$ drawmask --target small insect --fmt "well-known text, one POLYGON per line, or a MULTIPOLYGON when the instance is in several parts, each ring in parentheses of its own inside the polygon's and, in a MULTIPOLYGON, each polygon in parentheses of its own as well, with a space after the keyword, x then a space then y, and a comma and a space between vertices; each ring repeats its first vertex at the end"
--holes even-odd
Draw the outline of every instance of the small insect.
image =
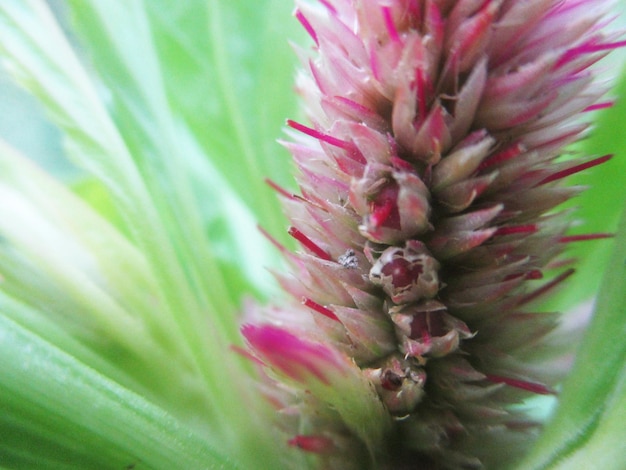
POLYGON ((348 269, 357 269, 359 264, 358 260, 353 249, 348 249, 343 255, 339 256, 337 262, 344 267, 348 269))

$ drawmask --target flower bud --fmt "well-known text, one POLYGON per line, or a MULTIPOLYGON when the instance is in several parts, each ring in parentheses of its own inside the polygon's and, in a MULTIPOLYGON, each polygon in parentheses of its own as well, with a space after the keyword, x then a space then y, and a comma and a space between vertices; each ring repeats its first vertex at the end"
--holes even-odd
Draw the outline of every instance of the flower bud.
POLYGON ((410 240, 405 243, 405 248, 393 247, 386 248, 371 269, 369 275, 371 282, 382 287, 385 292, 395 304, 402 304, 416 301, 426 298, 433 298, 437 293, 440 287, 438 272, 440 265, 430 254, 424 244, 414 240, 410 240))
POLYGON ((408 356, 419 358, 427 357, 443 357, 456 350, 461 339, 470 339, 473 335, 464 322, 448 314, 446 308, 442 303, 432 300, 428 300, 417 304, 413 304, 406 306, 399 306, 391 308, 389 313, 395 325, 400 345, 400 350, 408 356))
POLYGON ((357 213, 363 217, 359 230, 362 235, 371 241, 378 243, 393 244, 424 232, 430 228, 429 217, 430 212, 429 191, 420 178, 415 174, 406 171, 396 170, 388 166, 374 163, 367 165, 363 176, 358 179, 353 179, 350 189, 349 198, 357 213))
POLYGON ((377 367, 364 370, 365 375, 374 385, 383 402, 391 414, 401 416, 408 414, 417 406, 424 393, 423 387, 426 381, 426 372, 413 361, 405 359, 397 353, 384 359, 377 367))

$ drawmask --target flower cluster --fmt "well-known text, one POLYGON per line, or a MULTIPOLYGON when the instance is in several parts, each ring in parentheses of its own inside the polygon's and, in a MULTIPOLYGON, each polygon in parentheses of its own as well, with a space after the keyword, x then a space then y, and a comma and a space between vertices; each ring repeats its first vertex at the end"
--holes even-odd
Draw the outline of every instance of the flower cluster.
POLYGON ((561 185, 562 178, 604 162, 611 157, 563 158, 563 147, 583 136, 587 126, 579 114, 605 105, 597 102, 606 90, 596 85, 589 67, 620 43, 600 30, 606 23, 606 2, 595 0, 320 0, 319 4, 299 3, 296 16, 315 42, 312 54, 301 52, 305 70, 297 83, 312 125, 287 121, 294 132, 288 146, 299 170, 300 196, 279 189, 292 225, 289 232, 304 248, 295 254, 279 246, 293 267, 293 276, 278 276, 282 285, 298 301, 291 305, 256 311, 243 333, 253 353, 268 368, 270 379, 285 383, 271 397, 283 413, 283 428, 292 434, 288 443, 319 456, 328 468, 387 468, 477 468, 496 465, 521 453, 537 424, 512 406, 535 394, 550 394, 564 371, 543 366, 540 352, 543 339, 557 325, 555 315, 533 312, 532 302, 565 280, 574 270, 557 259, 567 241, 567 212, 554 209, 581 190, 561 185))

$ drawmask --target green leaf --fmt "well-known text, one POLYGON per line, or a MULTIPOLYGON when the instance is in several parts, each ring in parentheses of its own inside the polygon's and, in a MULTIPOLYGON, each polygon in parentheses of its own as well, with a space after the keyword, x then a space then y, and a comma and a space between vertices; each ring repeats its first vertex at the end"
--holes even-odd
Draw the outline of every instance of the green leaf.
MULTIPOLYGON (((272 432, 259 432, 266 403, 250 384, 245 362, 229 349, 229 344, 238 342, 237 300, 242 296, 249 270, 225 270, 223 265, 240 259, 238 253, 250 254, 256 246, 248 241, 252 217, 208 159, 201 157, 196 137, 175 117, 164 91, 143 3, 88 0, 75 7, 93 14, 88 23, 107 54, 119 55, 111 60, 128 84, 106 90, 88 72, 43 1, 25 0, 0 3, 0 53, 15 78, 38 98, 51 118, 64 133, 68 156, 98 179, 105 188, 122 219, 124 239, 81 205, 76 218, 78 204, 50 181, 9 155, 5 160, 7 168, 19 169, 19 178, 7 172, 5 188, 18 206, 4 206, 7 211, 19 208, 17 222, 7 217, 4 226, 7 243, 4 247, 9 292, 16 302, 25 304, 25 309, 14 308, 15 319, 28 309, 31 318, 22 322, 32 328, 52 311, 67 315, 59 320, 80 343, 90 351, 106 352, 104 356, 119 366, 132 368, 140 388, 110 366, 107 373, 137 391, 149 390, 170 413, 201 428, 246 466, 274 461, 278 451, 272 432), (111 267, 117 258, 120 272, 128 266, 145 270, 147 283, 127 273, 102 279, 102 267, 111 267), (213 246, 207 233, 212 231, 234 242, 219 250, 213 246), (208 186, 206 200, 198 200, 196 190, 203 184, 208 186), (47 235, 54 234, 54 246, 63 250, 50 250, 47 235), (247 243, 247 250, 232 249, 235 243, 247 243), (239 237, 229 236, 243 227, 239 237), (237 224, 222 223, 232 217, 237 224), (129 248, 118 252, 116 244, 129 248), (55 207, 51 214, 41 209, 55 207), (151 341, 162 349, 150 348, 151 341), (139 50, 138 56, 126 48, 139 50), (163 354, 172 349, 179 354, 163 354)), ((57 347, 74 346, 55 333, 57 347)))
MULTIPOLYGON (((275 143, 285 118, 295 114, 296 101, 291 91, 295 56, 289 49, 286 39, 297 25, 289 15, 292 6, 290 0, 264 0, 251 7, 248 2, 177 2, 172 0, 119 2, 93 1, 70 1, 75 24, 95 66, 111 94, 111 111, 144 175, 161 165, 158 171, 167 174, 168 185, 173 182, 176 189, 175 196, 206 201, 208 195, 196 184, 196 194, 185 194, 187 184, 184 173, 189 160, 197 159, 180 140, 193 140, 200 158, 209 158, 214 172, 219 173, 269 231, 283 235, 285 222, 275 196, 263 180, 267 175, 283 184, 291 182, 291 167, 287 153, 275 143)), ((179 199, 176 203, 182 220, 190 220, 184 206, 179 199)), ((145 178, 149 182, 160 183, 152 178, 145 178)))
POLYGON ((280 239, 285 223, 273 193, 263 182, 263 177, 269 177, 283 185, 293 185, 291 160, 286 151, 275 143, 287 117, 298 117, 297 100, 292 90, 296 56, 288 45, 287 39, 299 39, 303 36, 302 29, 292 17, 293 2, 289 0, 261 0, 251 3, 246 0, 193 2, 163 1, 145 2, 158 51, 169 101, 195 135, 203 150, 268 230, 273 231, 280 239))
POLYGON ((590 469, 595 468, 620 470, 626 467, 626 454, 624 450, 624 442, 625 438, 624 425, 626 421, 626 366, 616 375, 621 378, 610 398, 604 405, 602 415, 598 418, 596 428, 584 445, 579 447, 565 458, 554 465, 554 470, 590 469))
MULTIPOLYGON (((124 222, 117 209, 110 193, 100 181, 92 177, 81 177, 71 185, 71 189, 84 201, 92 207, 104 218, 117 228, 118 230, 123 231, 125 227, 124 222)), ((130 236, 126 232, 125 236, 130 236)))
POLYGON ((624 339, 626 335, 626 206, 623 207, 620 226, 609 265, 604 275, 595 310, 595 315, 584 340, 580 346, 574 369, 564 384, 556 414, 543 432, 533 451, 517 468, 526 470, 552 468, 583 469, 589 468, 618 469, 624 468, 625 458, 623 443, 626 438, 623 423, 626 398, 626 343, 624 339), (597 465, 601 460, 607 465, 597 465))
MULTIPOLYGON (((53 119, 65 133, 68 151, 75 161, 100 179, 111 193, 133 241, 145 255, 159 277, 159 282, 173 309, 191 314, 202 311, 208 306, 215 313, 216 327, 228 337, 236 337, 236 328, 233 323, 223 321, 224 313, 231 315, 236 308, 229 289, 219 290, 224 283, 219 271, 219 264, 212 255, 199 231, 197 217, 190 213, 194 208, 182 203, 179 208, 180 217, 187 216, 188 231, 196 243, 181 243, 180 235, 182 228, 172 223, 173 211, 162 205, 168 195, 175 194, 180 185, 180 180, 170 180, 173 187, 155 191, 151 184, 165 176, 152 171, 142 174, 127 143, 104 107, 92 81, 43 3, 29 1, 3 3, 0 7, 2 26, 0 30, 0 47, 14 76, 40 99, 53 119), (203 284, 199 279, 210 278, 213 286, 224 294, 209 297, 198 286, 203 284), (201 274, 196 270, 201 263, 203 270, 201 274), (195 253, 188 252, 195 247, 195 253)), ((184 321, 199 322, 204 321, 198 317, 194 319, 180 319, 182 329, 197 330, 197 325, 183 325, 184 321)), ((149 148, 157 144, 148 141, 149 148)))
POLYGON ((30 327, 49 340, 50 321, 63 326, 65 336, 56 336, 58 345, 68 345, 68 337, 81 342, 103 359, 112 362, 118 370, 110 376, 120 378, 136 375, 134 383, 139 382, 156 397, 160 393, 174 402, 177 395, 174 384, 183 380, 172 365, 177 361, 179 367, 193 362, 185 345, 185 340, 174 326, 164 301, 159 295, 155 277, 142 254, 112 227, 69 191, 0 141, 0 194, 5 204, 0 205, 0 261, 3 290, 28 305, 32 312, 24 314, 24 308, 5 308, 4 312, 21 323, 28 318, 30 327), (124 370, 128 375, 119 375, 124 370))
MULTIPOLYGON (((568 178, 569 184, 589 187, 585 192, 566 205, 577 209, 573 217, 577 223, 569 234, 610 233, 616 232, 623 204, 626 198, 623 178, 617 175, 626 174, 626 144, 621 126, 615 124, 623 121, 626 116, 626 69, 624 69, 616 88, 611 95, 615 101, 615 105, 608 109, 597 112, 597 117, 589 137, 574 147, 583 155, 599 156, 609 154, 616 155, 609 162, 568 178)), ((590 299, 597 293, 603 278, 597 274, 603 272, 609 263, 612 245, 611 241, 606 239, 571 243, 568 247, 567 256, 577 258, 575 275, 568 279, 566 286, 553 296, 546 300, 542 308, 548 311, 566 311, 582 301, 590 299)), ((617 61, 616 66, 622 64, 617 61)))
POLYGON ((40 104, 24 90, 11 81, 7 73, 0 66, 0 101, 3 111, 10 110, 10 112, 0 112, 0 135, 11 145, 26 154, 37 159, 38 163, 48 171, 52 172, 57 176, 68 180, 76 175, 76 169, 67 160, 64 155, 59 131, 44 116, 40 104))
MULTIPOLYGON (((217 378, 208 383, 189 346, 188 341, 172 323, 173 316, 160 298, 150 269, 139 252, 77 197, 6 146, 0 145, 0 194, 6 204, 0 205, 0 260, 3 292, 0 296, 0 318, 17 323, 47 340, 98 372, 154 402, 192 428, 202 433, 207 442, 217 445, 246 468, 260 468, 276 461, 276 454, 282 445, 272 444, 273 431, 258 435, 266 404, 250 385, 248 377, 237 356, 206 327, 197 334, 212 347, 222 349, 205 368, 217 378)), ((18 386, 33 371, 24 369, 25 378, 9 373, 12 369, 1 357, 0 374, 8 387, 18 386)), ((0 406, 12 409, 20 404, 1 395, 0 406)), ((31 359, 46 360, 35 347, 31 359)), ((69 378, 65 392, 71 394, 73 389, 69 378)), ((84 401, 83 406, 90 407, 91 401, 84 401)), ((32 336, 20 336, 25 342, 32 336)))
POLYGON ((116 469, 133 468, 170 469, 174 468, 197 469, 235 469, 234 463, 207 445, 207 439, 181 424, 163 410, 99 374, 70 356, 0 314, 0 366, 2 370, 0 389, 0 462, 10 468, 36 468, 59 469, 84 468, 116 469))

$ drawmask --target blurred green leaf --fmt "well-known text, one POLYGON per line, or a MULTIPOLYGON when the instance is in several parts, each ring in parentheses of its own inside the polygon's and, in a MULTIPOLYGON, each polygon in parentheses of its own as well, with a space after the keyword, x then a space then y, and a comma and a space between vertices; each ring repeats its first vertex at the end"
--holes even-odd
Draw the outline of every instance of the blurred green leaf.
POLYGON ((76 175, 76 170, 65 158, 58 129, 47 120, 43 114, 40 103, 32 96, 12 82, 6 72, 0 66, 0 107, 3 111, 0 115, 0 134, 9 144, 35 159, 47 170, 60 177, 68 179, 76 175))
POLYGON ((263 183, 263 177, 270 177, 281 184, 293 185, 291 160, 286 151, 276 144, 286 118, 298 115, 298 103, 293 90, 296 57, 286 41, 300 39, 304 34, 291 14, 294 3, 290 0, 261 0, 251 3, 247 0, 192 2, 165 1, 146 3, 164 75, 169 101, 190 127, 205 153, 267 228, 280 234, 285 223, 272 192, 263 183))
POLYGON ((192 432, 165 412, 139 396, 121 387, 0 314, 0 361, 2 372, 0 386, 0 462, 10 468, 30 468, 63 469, 80 468, 119 469, 161 469, 184 468, 230 469, 235 467, 228 459, 209 447, 205 438, 192 432))
MULTIPOLYGON (((104 218, 122 232, 125 228, 123 219, 121 216, 110 193, 100 181, 94 178, 82 177, 72 184, 71 188, 78 196, 92 207, 104 218)), ((125 235, 129 235, 127 232, 125 235)))
MULTIPOLYGON (((35 328, 37 318, 64 311, 67 325, 80 324, 71 334, 88 347, 102 352, 110 348, 105 357, 123 368, 137 360, 116 348, 120 342, 141 358, 134 372, 169 411, 211 435, 211 440, 246 464, 275 461, 277 450, 271 432, 259 433, 260 415, 267 404, 249 385, 244 360, 229 350, 229 345, 239 341, 237 314, 239 299, 260 276, 257 261, 265 258, 254 235, 254 218, 225 179, 201 153, 195 136, 170 108, 143 3, 90 0, 75 4, 75 14, 85 14, 90 36, 99 46, 93 47, 93 66, 102 65, 120 80, 98 82, 73 49, 44 2, 29 0, 0 3, 0 50, 13 77, 38 98, 55 124, 63 131, 69 156, 98 179, 109 195, 94 204, 113 201, 131 252, 141 255, 126 257, 109 244, 112 231, 83 224, 81 218, 73 219, 71 198, 58 200, 59 189, 43 177, 37 177, 46 184, 39 188, 26 170, 20 180, 6 174, 6 182, 17 206, 30 210, 17 213, 29 219, 20 225, 8 217, 4 226, 6 266, 11 273, 11 293, 26 309, 14 309, 15 317, 28 309, 32 318, 22 323, 35 328), (99 268, 117 263, 120 270, 143 263, 150 282, 141 284, 133 276, 116 278, 117 288, 129 295, 119 297, 111 285, 101 282, 99 268), (97 260, 95 269, 73 266, 77 249, 89 261, 97 260), (51 245, 45 237, 51 233, 69 254, 40 248, 51 245), (54 206, 65 226, 38 209, 54 206), (164 347, 158 355, 147 346, 151 340, 164 347), (242 258, 252 253, 247 269, 239 269, 242 258), (162 354, 173 345, 181 354, 162 354), (30 225, 47 230, 26 231, 30 225), (32 296, 31 283, 40 287, 32 296), (21 253, 27 241, 30 252, 21 253), (15 185, 18 180, 30 184, 15 185)), ((137 385, 110 368, 106 371, 138 392, 137 385)), ((90 221, 96 217, 83 207, 79 213, 90 221)), ((62 335, 53 335, 59 348, 66 346, 62 335)), ((7 158, 12 169, 16 159, 7 158)))
POLYGON ((626 398, 626 343, 624 339, 626 335, 626 205, 622 210, 622 220, 609 265, 604 275, 592 322, 580 347, 574 369, 564 384, 556 414, 543 432, 533 451, 518 467, 523 470, 552 468, 585 469, 589 468, 622 469, 626 464, 626 456, 623 445, 624 435, 624 414, 626 398), (600 459, 607 464, 598 466, 600 459), (617 435, 610 435, 617 430, 617 435))
MULTIPOLYGON (((70 1, 75 25, 99 73, 111 94, 110 107, 127 144, 133 151, 144 174, 157 162, 168 172, 168 183, 173 179, 177 191, 169 197, 184 193, 185 183, 182 169, 195 157, 188 154, 189 148, 181 148, 179 132, 187 133, 195 142, 201 155, 211 161, 212 169, 225 177, 227 182, 268 230, 283 238, 285 222, 275 196, 263 180, 266 175, 285 185, 292 181, 290 160, 286 152, 274 142, 280 135, 285 117, 295 115, 296 101, 292 92, 295 55, 290 51, 286 38, 297 37, 301 34, 290 14, 292 4, 290 0, 263 0, 253 5, 244 1, 181 2, 169 0, 155 2, 70 1)), ((200 190, 196 197, 203 201, 206 195, 200 190)))
MULTIPOLYGON (((599 156, 609 154, 615 155, 609 162, 573 176, 568 180, 570 184, 589 187, 586 191, 566 205, 577 209, 573 217, 578 223, 571 229, 570 234, 615 233, 626 196, 625 180, 621 175, 626 175, 626 143, 621 126, 615 124, 623 121, 626 114, 626 68, 612 94, 615 99, 615 106, 602 111, 596 111, 597 118, 588 138, 574 147, 584 155, 599 156)), ((543 310, 556 310, 565 311, 580 302, 591 298, 597 293, 602 281, 601 274, 609 264, 612 241, 604 239, 571 243, 568 247, 567 256, 577 257, 576 274, 569 279, 563 289, 548 298, 542 306, 543 310)))
POLYGON ((48 340, 58 339, 57 345, 72 348, 72 339, 83 343, 93 354, 87 355, 81 350, 78 356, 90 366, 107 372, 127 386, 141 383, 150 396, 174 402, 181 380, 175 369, 192 362, 183 337, 174 325, 163 298, 159 296, 154 275, 141 253, 112 227, 69 191, 0 141, 0 195, 4 203, 0 207, 0 258, 3 291, 22 302, 24 307, 2 302, 4 313, 22 325, 27 325, 48 340), (64 335, 55 335, 49 323, 61 325, 64 335), (102 367, 103 361, 109 361, 114 367, 102 367), (95 353, 99 360, 92 362, 95 353))
MULTIPOLYGON (((273 250, 256 229, 256 220, 281 239, 285 223, 275 197, 263 181, 265 174, 284 182, 288 177, 290 168, 285 155, 275 143, 288 108, 296 103, 290 92, 268 100, 267 93, 283 83, 292 81, 293 54, 276 54, 276 41, 286 50, 285 32, 277 25, 294 23, 274 21, 288 13, 289 1, 269 1, 252 9, 247 3, 162 2, 113 2, 107 1, 69 2, 79 35, 108 91, 111 113, 169 230, 169 237, 176 241, 179 256, 192 286, 197 286, 196 296, 206 292, 220 292, 219 296, 237 303, 244 291, 269 296, 274 283, 265 268, 279 265, 273 250), (220 15, 228 17, 234 24, 225 30, 220 15), (249 144, 252 133, 257 144, 249 144), (258 121, 250 121, 256 115, 262 116, 258 121), (269 16, 259 18, 259 11, 269 16)), ((223 303, 215 308, 224 313, 234 310, 223 303)))
POLYGON ((554 466, 554 470, 590 469, 594 468, 610 470, 612 469, 619 470, 626 468, 626 453, 624 449, 624 424, 626 420, 626 366, 623 366, 621 371, 616 373, 616 377, 621 377, 609 399, 604 402, 602 414, 597 420, 596 426, 586 442, 562 460, 558 461, 554 466))

